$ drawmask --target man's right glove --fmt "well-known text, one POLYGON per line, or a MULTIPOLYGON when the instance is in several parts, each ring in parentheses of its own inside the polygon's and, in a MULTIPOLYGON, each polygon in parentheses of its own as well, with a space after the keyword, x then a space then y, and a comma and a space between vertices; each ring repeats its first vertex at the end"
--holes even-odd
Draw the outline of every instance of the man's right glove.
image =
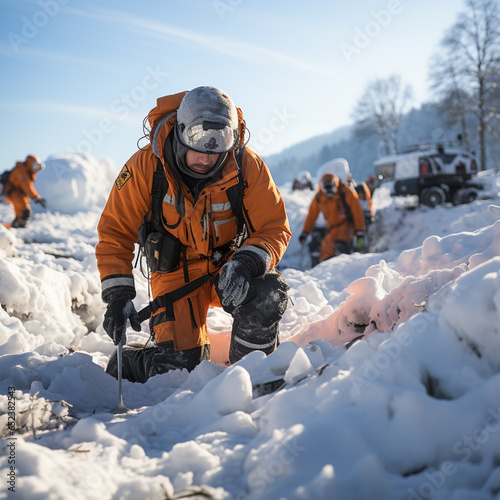
POLYGON ((300 245, 301 244, 303 244, 306 240, 309 234, 303 231, 300 235, 299 238, 300 245))
MULTIPOLYGON (((266 263, 257 252, 249 250, 240 250, 234 254, 231 260, 224 265, 221 270, 217 286, 222 306, 232 306, 236 307, 243 303, 247 295, 251 280, 264 275, 266 271, 266 263)), ((261 252, 266 252, 262 249, 261 252)))
POLYGON ((113 340, 114 345, 118 345, 122 340, 123 336, 123 343, 126 343, 125 333, 127 325, 127 320, 130 320, 131 327, 137 332, 141 331, 141 323, 138 314, 132 301, 128 298, 117 298, 109 303, 104 317, 103 326, 107 334, 113 340))
POLYGON ((35 203, 40 204, 45 210, 47 206, 46 201, 44 198, 38 197, 34 199, 35 203))

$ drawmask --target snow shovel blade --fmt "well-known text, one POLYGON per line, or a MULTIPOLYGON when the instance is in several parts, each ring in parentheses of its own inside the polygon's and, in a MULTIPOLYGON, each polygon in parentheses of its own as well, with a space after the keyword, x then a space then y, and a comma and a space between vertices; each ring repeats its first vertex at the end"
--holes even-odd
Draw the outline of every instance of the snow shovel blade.
POLYGON ((123 336, 120 342, 117 347, 117 353, 118 375, 118 381, 119 403, 111 412, 115 414, 124 413, 128 412, 130 410, 123 404, 122 389, 122 360, 123 336))

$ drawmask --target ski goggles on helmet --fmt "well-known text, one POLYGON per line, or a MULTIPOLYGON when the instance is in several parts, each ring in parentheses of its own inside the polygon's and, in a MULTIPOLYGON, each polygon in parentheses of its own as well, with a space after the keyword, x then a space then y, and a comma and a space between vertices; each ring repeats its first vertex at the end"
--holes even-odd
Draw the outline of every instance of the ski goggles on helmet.
POLYGON ((336 185, 333 178, 328 178, 321 181, 321 188, 324 193, 328 196, 331 197, 336 193, 337 189, 336 185))
POLYGON ((215 154, 224 153, 233 150, 238 140, 238 136, 237 131, 223 123, 207 121, 205 121, 185 127, 180 126, 178 129, 178 137, 181 143, 188 148, 195 151, 207 154, 215 154))

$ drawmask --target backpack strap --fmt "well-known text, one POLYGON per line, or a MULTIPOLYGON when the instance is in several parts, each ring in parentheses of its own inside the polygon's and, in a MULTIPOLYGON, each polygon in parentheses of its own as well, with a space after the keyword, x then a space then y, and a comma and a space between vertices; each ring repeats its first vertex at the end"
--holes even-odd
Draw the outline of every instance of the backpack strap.
POLYGON ((151 207, 153 226, 156 231, 164 232, 164 226, 170 229, 175 229, 180 224, 181 220, 180 215, 178 221, 172 225, 167 224, 163 216, 163 210, 162 206, 163 200, 168 190, 169 185, 166 176, 163 165, 159 157, 157 160, 157 166, 153 176, 153 181, 151 190, 152 202, 151 207))
POLYGON ((342 181, 340 181, 339 186, 339 192, 340 198, 343 204, 346 215, 346 218, 351 227, 354 227, 354 221, 351 208, 350 207, 347 203, 345 197, 345 193, 344 189, 346 189, 346 188, 342 181))
POLYGON ((13 170, 14 169, 10 169, 10 170, 5 171, 1 174, 0 175, 0 183, 3 187, 3 190, 0 186, 0 190, 1 188, 3 193, 7 195, 11 193, 13 189, 13 185, 9 181, 10 176, 13 170))
POLYGON ((244 191, 248 186, 243 177, 242 167, 243 157, 246 149, 242 146, 235 155, 238 172, 238 183, 235 185, 228 188, 226 192, 233 212, 237 219, 238 223, 238 235, 244 232, 248 222, 249 229, 253 232, 255 231, 243 202, 244 195, 244 191))

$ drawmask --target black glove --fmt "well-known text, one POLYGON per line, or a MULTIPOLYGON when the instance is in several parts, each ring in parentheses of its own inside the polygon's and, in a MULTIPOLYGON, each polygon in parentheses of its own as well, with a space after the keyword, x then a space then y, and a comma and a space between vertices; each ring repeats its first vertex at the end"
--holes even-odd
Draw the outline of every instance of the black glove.
POLYGON ((262 258, 254 252, 241 250, 234 254, 232 259, 223 266, 221 270, 217 286, 222 305, 236 307, 243 303, 247 295, 251 279, 263 276, 266 270, 266 264, 262 258))
POLYGON ((117 298, 109 303, 104 317, 103 326, 107 334, 113 341, 116 346, 121 342, 123 336, 123 343, 126 343, 125 333, 127 325, 127 320, 130 320, 131 327, 137 332, 141 331, 141 323, 138 314, 132 301, 128 298, 117 298))
POLYGON ((306 241, 308 235, 309 234, 303 231, 300 235, 299 237, 299 241, 301 245, 302 244, 306 241))
POLYGON ((34 203, 40 204, 45 210, 47 206, 46 200, 43 198, 39 197, 34 200, 36 202, 34 203))

